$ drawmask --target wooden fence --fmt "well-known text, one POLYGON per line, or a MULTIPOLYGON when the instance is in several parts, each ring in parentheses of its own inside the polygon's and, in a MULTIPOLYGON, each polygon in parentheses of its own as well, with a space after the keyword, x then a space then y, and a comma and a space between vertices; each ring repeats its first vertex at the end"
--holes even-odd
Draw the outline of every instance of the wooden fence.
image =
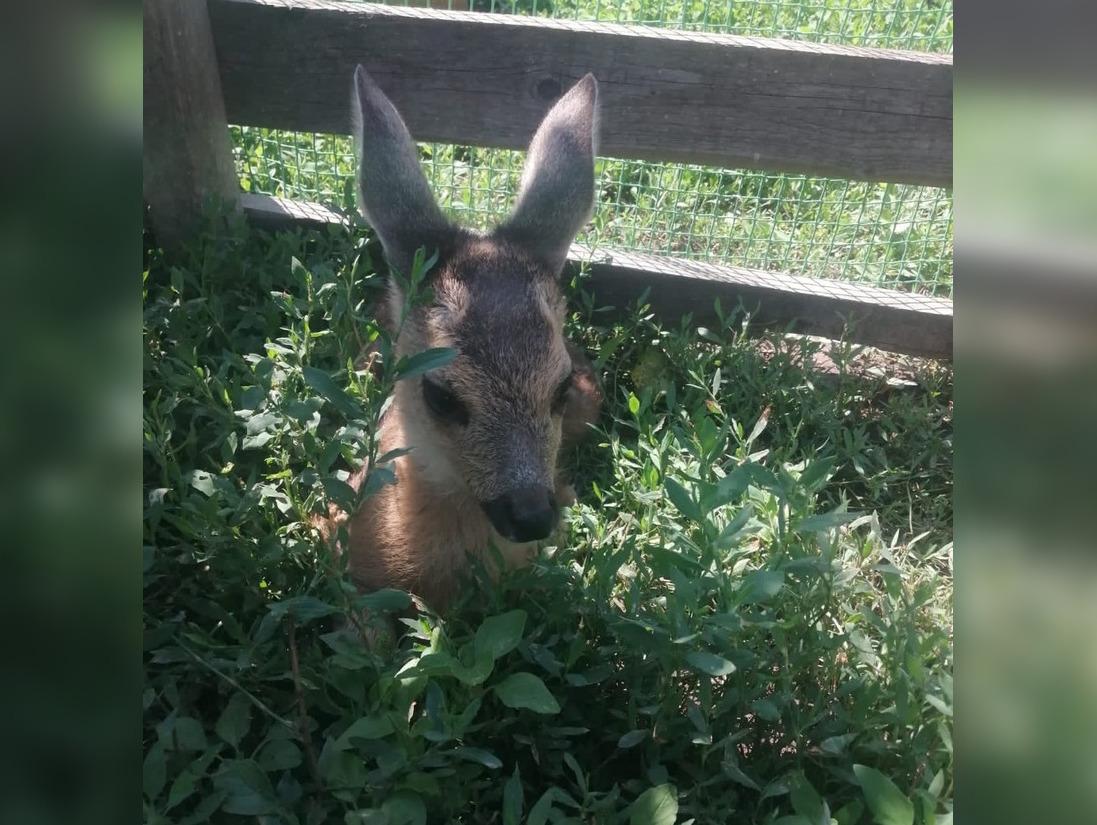
MULTIPOLYGON (((949 56, 512 16, 311 0, 208 0, 165 0, 145 0, 145 196, 159 235, 170 245, 192 229, 196 205, 212 193, 240 204, 253 219, 268 226, 337 221, 342 217, 321 206, 239 193, 232 169, 226 122, 302 131, 349 133, 351 72, 358 62, 366 66, 403 115, 417 140, 524 149, 541 117, 560 94, 589 70, 600 83, 602 154, 610 157, 693 162, 903 183, 951 186, 952 62, 949 56)), ((715 296, 728 308, 740 300, 756 311, 757 322, 835 337, 848 321, 853 339, 894 351, 948 359, 952 351, 952 301, 836 281, 613 251, 591 262, 591 288, 601 302, 622 307, 648 288, 654 312, 671 320, 691 311, 699 323, 711 322, 715 296)), ((589 259, 585 249, 574 247, 573 260, 589 259)))

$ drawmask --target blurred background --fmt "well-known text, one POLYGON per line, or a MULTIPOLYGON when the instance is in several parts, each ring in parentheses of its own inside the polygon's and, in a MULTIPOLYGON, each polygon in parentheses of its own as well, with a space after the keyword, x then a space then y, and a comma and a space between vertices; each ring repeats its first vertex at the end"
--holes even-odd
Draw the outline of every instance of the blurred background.
POLYGON ((1094 470, 1097 446, 1097 59, 1091 45, 1096 14, 1091 3, 968 2, 956 11, 960 35, 955 84, 955 175, 959 236, 956 249, 957 493, 957 647, 960 725, 960 810, 981 822, 1079 822, 1097 819, 1097 515, 1094 470))
MULTIPOLYGON (((784 266, 818 276, 850 277, 956 296, 957 442, 960 811, 973 822, 1097 822, 1097 385, 1097 75, 1092 4, 971 0, 956 8, 956 205, 960 229, 954 279, 949 265, 953 193, 909 188, 888 194, 830 180, 735 178, 746 213, 772 221, 754 232, 707 223, 705 175, 736 175, 735 171, 604 165, 605 180, 624 194, 620 242, 658 251, 784 266), (827 246, 864 239, 861 263, 845 272, 828 269, 827 246), (844 226, 826 210, 843 197, 865 204, 866 220, 844 226), (920 242, 897 253, 897 230, 907 223, 920 242), (675 203, 645 202, 647 187, 674 190, 675 203)), ((3 600, 3 635, 10 656, 3 679, 0 820, 15 822, 116 822, 139 806, 139 416, 141 13, 139 4, 53 1, 7 9, 0 35, 0 93, 3 105, 0 247, 7 348, 0 373, 4 535, 10 582, 3 600)), ((750 33, 809 38, 826 32, 854 43, 948 51, 953 31, 936 23, 950 5, 932 0, 875 0, 869 3, 796 3, 689 3, 658 19, 659 4, 629 3, 629 21, 724 30, 728 10, 757 9, 741 19, 750 33), (888 40, 858 41, 861 8, 894 15, 888 40)), ((306 153, 318 137, 237 133, 239 169, 257 188, 339 200, 341 182, 309 179, 306 153), (306 148, 303 166, 284 160, 291 148, 306 148)), ((488 214, 508 181, 508 160, 502 154, 477 167, 482 183, 455 158, 438 158, 440 175, 454 175, 449 207, 488 214)))
POLYGON ((80 3, 49 0, 39 4, 5 4, 0 32, 0 154, 0 263, 5 349, 0 375, 0 514, 6 587, 0 603, 0 631, 5 657, 0 693, 0 821, 25 823, 133 821, 140 812, 138 794, 126 792, 139 780, 140 622, 140 285, 141 9, 137 3, 80 3))

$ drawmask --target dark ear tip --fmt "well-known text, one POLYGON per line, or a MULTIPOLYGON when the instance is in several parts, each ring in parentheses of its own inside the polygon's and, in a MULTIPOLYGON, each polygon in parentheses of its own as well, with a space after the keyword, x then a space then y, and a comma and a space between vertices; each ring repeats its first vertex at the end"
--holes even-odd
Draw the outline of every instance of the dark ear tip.
POLYGON ((592 73, 587 73, 577 82, 573 88, 580 92, 593 101, 597 101, 598 91, 598 83, 595 77, 592 73))
POLYGON ((358 64, 355 69, 354 76, 354 85, 357 95, 359 109, 364 115, 367 111, 371 113, 371 119, 383 117, 387 109, 392 108, 392 104, 372 76, 362 65, 358 64))
POLYGON ((374 85, 372 79, 369 74, 361 64, 357 64, 354 73, 354 78, 355 84, 359 89, 368 88, 374 85))

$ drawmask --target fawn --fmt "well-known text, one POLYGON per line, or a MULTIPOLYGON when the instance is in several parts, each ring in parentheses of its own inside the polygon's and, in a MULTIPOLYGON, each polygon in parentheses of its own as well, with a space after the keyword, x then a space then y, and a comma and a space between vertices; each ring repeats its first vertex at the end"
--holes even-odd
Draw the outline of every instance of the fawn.
MULTIPOLYGON (((558 474, 557 459, 562 446, 578 440, 598 414, 603 399, 590 364, 562 335, 565 304, 559 281, 570 244, 592 214, 598 113, 596 80, 588 73, 552 107, 532 138, 513 214, 489 234, 454 226, 441 214, 422 172, 414 142, 397 110, 361 65, 355 71, 353 102, 360 210, 380 239, 389 267, 408 274, 417 249, 438 250, 437 262, 426 278, 432 292, 431 304, 411 309, 394 343, 397 358, 433 347, 454 347, 458 354, 448 365, 398 383, 380 430, 380 453, 406 445, 412 451, 395 460, 396 483, 382 488, 351 515, 332 513, 336 523, 348 522, 349 571, 361 588, 398 587, 415 593, 437 610, 453 598, 469 553, 484 558, 493 544, 508 565, 522 565, 556 527, 560 508, 574 496, 558 474)), ((405 303, 399 286, 390 278, 388 313, 397 316, 405 303)), ((350 480, 356 488, 365 477, 365 467, 350 480)))

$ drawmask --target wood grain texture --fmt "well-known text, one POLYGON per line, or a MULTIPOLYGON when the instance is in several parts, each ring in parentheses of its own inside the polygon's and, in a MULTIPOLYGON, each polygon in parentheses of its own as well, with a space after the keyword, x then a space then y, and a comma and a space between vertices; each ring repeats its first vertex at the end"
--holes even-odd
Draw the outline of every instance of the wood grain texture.
MULTIPOLYGON (((607 254, 590 259, 590 286, 599 304, 625 309, 646 289, 652 312, 664 323, 675 325, 688 313, 696 325, 717 326, 720 321, 714 306, 717 297, 725 313, 741 305, 752 314, 752 325, 837 339, 845 335, 852 341, 895 352, 945 360, 952 358, 953 334, 952 302, 946 300, 843 281, 822 279, 614 250, 607 254)), ((585 250, 574 245, 570 258, 577 263, 585 258, 585 250)))
POLYGON ((321 228, 327 225, 350 223, 365 225, 361 218, 354 216, 346 216, 340 212, 318 203, 288 199, 253 193, 242 193, 241 200, 244 211, 251 223, 260 228, 272 231, 292 230, 297 227, 310 228, 321 228))
MULTIPOLYGON (((587 286, 601 306, 612 306, 623 315, 647 289, 652 312, 663 321, 676 326, 685 314, 692 314, 694 323, 714 327, 720 323, 713 305, 717 297, 726 313, 740 304, 752 313, 755 326, 785 328, 793 332, 837 338, 846 333, 854 341, 890 351, 940 359, 951 359, 953 347, 953 312, 952 301, 843 281, 818 279, 744 268, 612 250, 594 252, 576 243, 569 254, 570 266, 590 265, 587 286)), ((248 193, 243 196, 243 209, 255 224, 271 230, 339 224, 354 220, 322 205, 248 193)))
POLYGON ((677 161, 797 172, 901 183, 952 185, 952 60, 948 56, 493 14, 450 12, 311 0, 211 0, 210 11, 230 122, 302 131, 348 133, 352 71, 361 62, 396 104, 417 140, 524 149, 542 116, 563 91, 589 71, 600 81, 602 111, 600 154, 611 157, 677 161))
POLYGON ((239 192, 205 0, 144 0, 143 126, 143 191, 158 244, 174 249, 194 231, 204 203, 212 196, 235 205, 239 192))

